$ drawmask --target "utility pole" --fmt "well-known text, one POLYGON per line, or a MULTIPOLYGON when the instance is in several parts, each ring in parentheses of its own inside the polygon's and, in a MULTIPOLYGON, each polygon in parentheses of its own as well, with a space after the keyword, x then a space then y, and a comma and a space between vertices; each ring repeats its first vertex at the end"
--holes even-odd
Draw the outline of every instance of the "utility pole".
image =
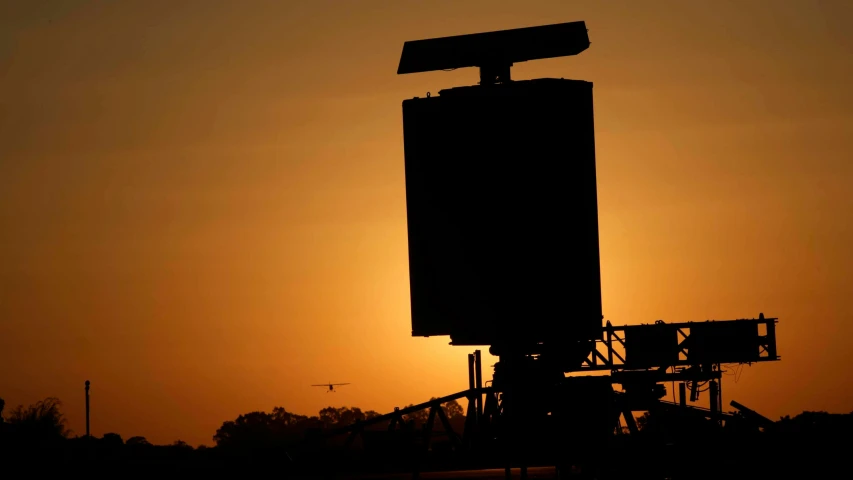
POLYGON ((86 437, 90 437, 90 406, 89 397, 90 381, 86 379, 85 384, 85 397, 86 419, 86 437))

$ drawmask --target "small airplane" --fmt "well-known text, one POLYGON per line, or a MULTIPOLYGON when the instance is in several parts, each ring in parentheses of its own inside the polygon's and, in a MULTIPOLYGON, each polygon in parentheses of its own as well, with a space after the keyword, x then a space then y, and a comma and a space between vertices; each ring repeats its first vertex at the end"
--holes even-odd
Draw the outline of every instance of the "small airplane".
POLYGON ((325 393, 334 392, 335 390, 334 386, 338 386, 349 385, 349 383, 330 383, 326 384, 315 384, 310 386, 321 387, 328 387, 328 391, 325 393))

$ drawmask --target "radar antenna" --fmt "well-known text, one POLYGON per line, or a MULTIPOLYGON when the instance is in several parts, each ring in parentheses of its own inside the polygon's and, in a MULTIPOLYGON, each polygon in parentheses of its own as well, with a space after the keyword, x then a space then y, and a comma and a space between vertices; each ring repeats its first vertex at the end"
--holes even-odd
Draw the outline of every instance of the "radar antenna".
POLYGON ((488 85, 511 81, 510 69, 513 64, 533 60, 578 55, 590 46, 587 27, 583 21, 573 22, 446 37, 411 41, 405 41, 397 73, 403 74, 471 67, 480 67, 480 85, 488 85))

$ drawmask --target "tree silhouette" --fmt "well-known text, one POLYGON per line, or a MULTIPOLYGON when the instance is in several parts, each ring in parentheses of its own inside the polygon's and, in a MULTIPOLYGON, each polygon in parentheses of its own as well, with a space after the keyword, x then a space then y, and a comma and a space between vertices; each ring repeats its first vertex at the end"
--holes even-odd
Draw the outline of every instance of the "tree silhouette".
POLYGON ((174 448, 178 448, 186 450, 195 450, 192 446, 185 442, 179 439, 179 440, 174 441, 170 446, 174 448))
POLYGON ((152 444, 143 436, 135 436, 129 438, 125 443, 126 445, 131 446, 149 446, 152 444))
POLYGON ((464 411, 463 407, 459 404, 457 400, 452 400, 443 404, 446 415, 451 419, 455 417, 462 416, 464 417, 464 411))
POLYGON ((331 406, 325 408, 320 411, 319 420, 327 427, 340 427, 350 425, 358 421, 365 421, 381 415, 374 411, 362 412, 361 408, 353 407, 354 408, 344 407, 336 408, 331 406))
POLYGON ((365 419, 367 419, 367 420, 375 418, 380 416, 383 415, 373 410, 369 410, 365 412, 364 411, 365 419))
POLYGON ((264 412, 257 411, 241 415, 234 421, 226 421, 217 431, 213 438, 217 445, 223 447, 250 446, 260 445, 271 442, 273 438, 274 427, 272 415, 264 412))
POLYGON ((102 444, 107 445, 118 447, 122 446, 125 443, 120 435, 116 433, 105 433, 102 438, 102 444))
MULTIPOLYGON (((322 420, 315 417, 309 417, 288 412, 282 407, 274 407, 271 413, 257 411, 241 415, 235 421, 225 421, 217 431, 213 438, 217 446, 229 448, 231 447, 248 448, 264 447, 287 444, 301 439, 306 429, 320 425, 322 420)), ((335 409, 329 406, 326 410, 327 420, 338 420, 352 418, 354 414, 348 409, 335 409)), ((364 416, 357 408, 359 415, 364 416)))
POLYGON ((12 410, 7 420, 10 425, 14 427, 17 432, 27 438, 34 440, 51 440, 67 438, 70 433, 66 426, 66 419, 60 410, 61 402, 56 397, 49 397, 25 408, 21 405, 12 410))
POLYGON ((853 413, 849 414, 833 414, 823 411, 804 411, 793 417, 787 416, 781 417, 777 424, 783 431, 801 434, 833 435, 833 432, 845 432, 853 429, 853 413))
POLYGON ((273 407, 271 421, 278 423, 285 428, 293 427, 301 423, 306 421, 309 417, 288 412, 282 407, 273 407))

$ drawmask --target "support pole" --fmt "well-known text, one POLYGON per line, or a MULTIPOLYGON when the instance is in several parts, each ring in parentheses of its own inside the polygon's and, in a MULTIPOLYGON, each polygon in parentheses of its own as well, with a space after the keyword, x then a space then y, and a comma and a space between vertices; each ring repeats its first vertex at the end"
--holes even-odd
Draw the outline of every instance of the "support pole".
MULTIPOLYGON (((479 349, 474 351, 475 367, 474 371, 475 373, 475 386, 478 392, 483 388, 482 373, 482 361, 481 352, 479 349)), ((476 397, 477 417, 479 424, 479 418, 482 417, 483 412, 483 408, 482 395, 478 393, 476 397)))
POLYGON ((90 381, 86 379, 85 384, 85 404, 86 414, 85 418, 86 426, 86 437, 90 437, 90 404, 89 397, 90 381))
POLYGON ((714 422, 718 422, 719 404, 719 396, 718 385, 715 380, 711 380, 710 383, 709 393, 710 399, 710 407, 712 419, 714 422))
MULTIPOLYGON (((723 404, 722 383, 723 385, 722 379, 718 382, 717 408, 717 410, 721 415, 721 419, 720 421, 722 425, 723 404)), ((719 370, 720 366, 718 366, 719 370)))
POLYGON ((622 413, 624 418, 630 434, 635 435, 639 434, 639 429, 635 419, 632 412, 629 408, 625 408, 622 413))
MULTIPOLYGON (((766 330, 767 352, 769 358, 773 359, 777 359, 778 355, 776 345, 776 319, 771 319, 766 322, 766 330)), ((760 319, 764 319, 763 314, 760 314, 760 319)))
POLYGON ((683 381, 678 384, 679 386, 679 402, 681 406, 686 406, 687 400, 686 385, 683 381))
POLYGON ((469 385, 469 389, 472 390, 474 389, 476 384, 475 373, 475 354, 468 354, 468 367, 469 385))
MULTIPOLYGON (((481 396, 471 393, 468 398, 469 405, 469 415, 473 414, 471 421, 473 427, 479 424, 480 414, 480 400, 481 396), (470 408, 472 405, 474 409, 470 408)), ((476 386, 476 382, 477 378, 476 373, 476 354, 468 354, 468 364, 469 386, 469 390, 473 392, 476 386)))
POLYGON ((606 323, 606 344, 608 359, 608 364, 612 366, 613 364, 613 341, 612 343, 613 332, 612 325, 609 320, 606 323))

